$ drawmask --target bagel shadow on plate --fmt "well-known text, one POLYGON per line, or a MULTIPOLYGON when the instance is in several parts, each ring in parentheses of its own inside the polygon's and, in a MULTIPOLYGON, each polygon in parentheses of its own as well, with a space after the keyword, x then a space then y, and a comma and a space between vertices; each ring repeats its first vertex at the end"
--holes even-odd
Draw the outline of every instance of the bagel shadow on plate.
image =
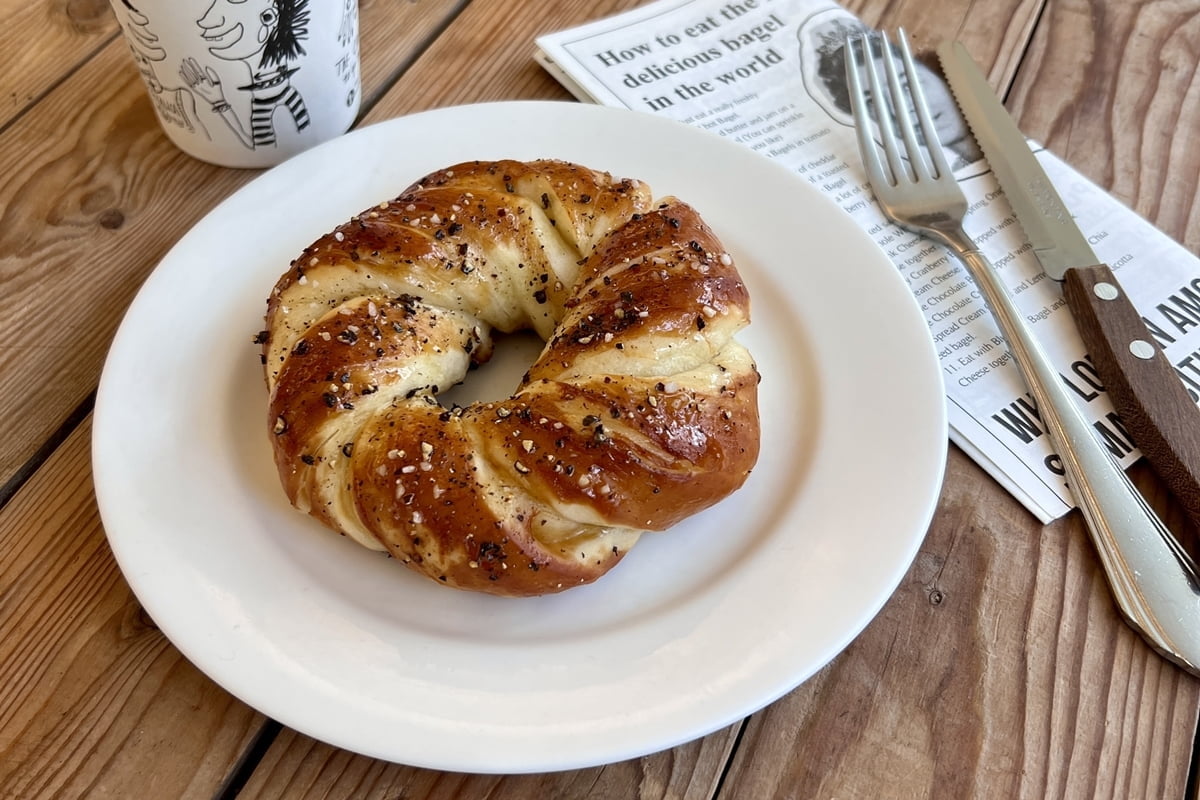
MULTIPOLYGON (((615 627, 625 628, 731 586, 729 579, 752 579, 743 573, 758 558, 785 551, 788 558, 803 558, 803 531, 784 530, 779 523, 804 496, 804 486, 822 426, 810 337, 787 307, 782 293, 763 272, 739 260, 739 268, 751 291, 754 322, 737 337, 754 354, 763 375, 759 399, 763 446, 758 464, 743 487, 725 500, 666 531, 647 533, 614 569, 594 583, 553 595, 531 598, 508 598, 448 589, 406 568, 381 552, 368 550, 291 507, 281 487, 272 458, 266 418, 267 397, 256 350, 251 346, 231 360, 232 377, 227 395, 228 444, 244 487, 258 496, 249 505, 259 514, 245 534, 266 538, 270 550, 297 575, 297 584, 321 596, 312 605, 377 631, 380 622, 437 638, 484 640, 523 645, 586 638, 615 627), (257 381, 262 388, 257 407, 246 409, 246 381, 257 381)), ((445 405, 508 398, 541 350, 542 341, 529 332, 498 336, 492 361, 469 373, 463 383, 441 394, 445 405)))

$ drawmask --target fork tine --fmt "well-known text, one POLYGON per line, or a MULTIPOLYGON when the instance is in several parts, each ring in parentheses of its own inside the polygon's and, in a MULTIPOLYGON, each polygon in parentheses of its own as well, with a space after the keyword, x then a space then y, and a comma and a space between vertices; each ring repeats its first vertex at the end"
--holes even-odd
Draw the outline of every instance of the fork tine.
POLYGON ((893 185, 909 178, 904 159, 900 152, 896 136, 895 119, 901 115, 896 97, 885 88, 876 65, 873 41, 878 40, 880 47, 880 57, 890 64, 890 55, 886 40, 881 35, 868 33, 864 39, 864 59, 872 101, 875 112, 874 116, 892 178, 889 183, 893 185))
POLYGON ((900 50, 915 108, 922 129, 925 145, 924 150, 932 160, 934 168, 938 177, 951 175, 951 169, 943 150, 928 105, 911 52, 909 41, 902 27, 898 32, 900 50))
MULTIPOLYGON (((896 123, 900 130, 905 146, 905 150, 913 176, 918 181, 932 179, 931 165, 922 151, 926 149, 917 138, 913 117, 909 107, 920 105, 915 95, 921 88, 915 78, 916 72, 915 67, 911 65, 911 57, 906 48, 907 38, 902 27, 898 32, 902 60, 906 54, 910 57, 904 61, 908 91, 901 83, 892 50, 886 35, 881 33, 881 48, 885 74, 890 92, 896 123)), ((927 145, 932 141, 926 138, 927 145)))
POLYGON ((845 60, 851 107, 860 153, 870 181, 874 186, 891 184, 884 171, 871 131, 870 121, 871 117, 868 110, 865 90, 854 47, 856 42, 865 53, 868 44, 864 34, 856 35, 849 34, 845 41, 845 60))

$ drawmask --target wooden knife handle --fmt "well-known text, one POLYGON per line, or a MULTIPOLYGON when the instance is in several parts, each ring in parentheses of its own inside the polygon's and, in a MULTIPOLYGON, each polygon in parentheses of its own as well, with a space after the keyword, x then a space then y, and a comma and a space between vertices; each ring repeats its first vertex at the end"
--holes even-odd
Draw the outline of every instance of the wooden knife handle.
POLYGON ((1200 412, 1166 357, 1107 265, 1068 269, 1062 291, 1075 317, 1082 337, 1119 416, 1148 461, 1196 524, 1200 526, 1200 412))

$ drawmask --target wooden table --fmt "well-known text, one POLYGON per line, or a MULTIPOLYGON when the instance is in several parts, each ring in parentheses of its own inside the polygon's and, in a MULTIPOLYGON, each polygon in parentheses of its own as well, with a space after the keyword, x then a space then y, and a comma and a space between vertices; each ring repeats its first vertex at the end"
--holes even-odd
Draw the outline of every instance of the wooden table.
MULTIPOLYGON (((637 760, 580 771, 507 777, 440 773, 361 758, 282 727, 228 695, 185 660, 141 610, 112 558, 97 511, 89 455, 93 400, 106 351, 128 302, 165 252, 199 219, 256 173, 215 168, 183 156, 162 135, 106 0, 18 3, 0 2, 0 434, 0 796, 518 798, 1009 798, 1195 798, 1200 681, 1160 659, 1119 619, 1077 512, 1044 528, 962 453, 952 447, 945 484, 926 542, 890 602, 852 645, 810 680, 765 710, 701 740, 637 760)), ((953 34, 967 42, 1026 130, 1193 251, 1200 251, 1200 149, 1189 141, 1200 127, 1200 6, 1186 0, 995 0, 991 3, 854 0, 847 5, 871 24, 907 27, 922 48, 953 34)), ((363 124, 438 106, 489 100, 568 97, 531 59, 533 37, 638 5, 635 0, 540 2, 501 0, 362 0, 363 124)), ((1135 466, 1135 478, 1174 529, 1195 535, 1147 471, 1135 466)))

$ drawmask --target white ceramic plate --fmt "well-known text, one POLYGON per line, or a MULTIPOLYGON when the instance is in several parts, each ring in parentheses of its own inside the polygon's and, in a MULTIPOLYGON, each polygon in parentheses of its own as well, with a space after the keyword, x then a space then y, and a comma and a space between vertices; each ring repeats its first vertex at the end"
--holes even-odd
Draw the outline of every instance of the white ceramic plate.
POLYGON ((743 146, 651 115, 571 103, 503 103, 435 110, 368 127, 309 151, 261 176, 219 206, 182 239, 148 279, 118 331, 100 383, 94 430, 95 483, 103 519, 115 556, 139 599, 172 642, 215 681, 261 712, 317 739, 370 756, 437 769, 483 772, 547 771, 611 762, 667 748, 728 725, 788 692, 839 653, 877 613, 913 559, 935 507, 945 461, 947 431, 941 377, 925 322, 900 276, 863 232, 805 181, 743 146), (676 194, 698 208, 732 252, 752 293, 754 322, 743 335, 761 370, 762 459, 745 487, 730 499, 664 534, 646 536, 620 566, 596 583, 552 597, 514 600, 450 591, 329 532, 289 507, 273 470, 265 418, 265 390, 253 335, 261 328, 266 295, 294 255, 320 234, 434 169, 466 159, 558 157, 648 181, 658 195, 676 194))

